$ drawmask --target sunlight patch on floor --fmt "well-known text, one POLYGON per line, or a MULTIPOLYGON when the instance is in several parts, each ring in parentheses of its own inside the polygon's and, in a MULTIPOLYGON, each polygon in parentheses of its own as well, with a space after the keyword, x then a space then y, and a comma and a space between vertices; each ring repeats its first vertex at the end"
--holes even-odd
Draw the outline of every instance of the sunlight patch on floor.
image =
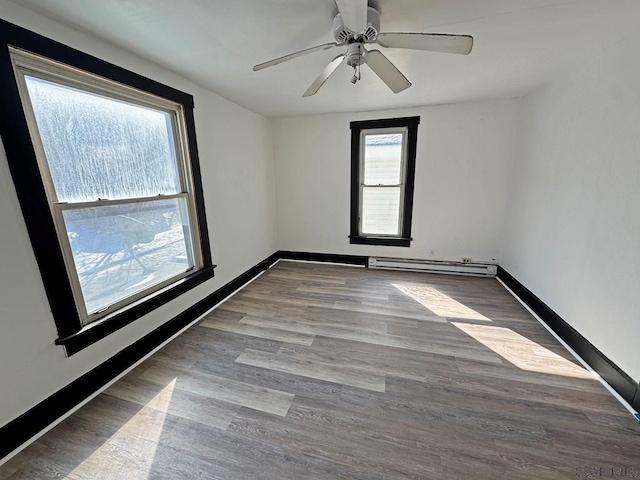
POLYGON ((450 323, 455 326, 502 357, 522 370, 578 378, 593 379, 590 372, 546 348, 508 328, 455 322, 450 323))
POLYGON ((437 315, 443 317, 460 318, 464 319, 490 321, 490 319, 434 288, 422 285, 398 284, 391 284, 402 293, 410 297, 437 315))
POLYGON ((71 472, 67 478, 73 479, 80 478, 100 479, 105 478, 128 478, 145 479, 150 478, 156 450, 162 434, 165 419, 176 383, 177 377, 166 386, 144 407, 71 472))

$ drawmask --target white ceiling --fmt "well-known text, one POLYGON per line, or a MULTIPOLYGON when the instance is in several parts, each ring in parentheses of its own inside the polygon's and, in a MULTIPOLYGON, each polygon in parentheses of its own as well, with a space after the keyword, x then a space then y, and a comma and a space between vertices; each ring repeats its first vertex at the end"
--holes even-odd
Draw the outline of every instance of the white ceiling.
POLYGON ((151 60, 259 113, 273 117, 320 113, 371 110, 520 96, 540 86, 570 67, 585 61, 602 49, 621 41, 640 28, 640 0, 369 0, 381 9, 382 31, 397 31, 469 34, 475 37, 474 51, 469 57, 416 51, 381 49, 414 84, 401 94, 394 94, 370 71, 363 67, 363 80, 354 86, 348 81, 353 72, 343 64, 315 97, 303 99, 302 94, 328 62, 339 53, 338 49, 313 54, 258 72, 251 71, 253 65, 297 50, 332 41, 331 24, 336 8, 333 0, 15 0, 19 4, 80 30, 85 31, 151 60))

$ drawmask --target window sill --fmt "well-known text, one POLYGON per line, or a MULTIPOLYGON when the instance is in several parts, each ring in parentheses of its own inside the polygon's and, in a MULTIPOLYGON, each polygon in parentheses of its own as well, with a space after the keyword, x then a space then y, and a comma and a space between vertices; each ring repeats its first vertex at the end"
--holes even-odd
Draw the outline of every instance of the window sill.
POLYGON ((349 236, 350 240, 350 244, 367 245, 391 246, 406 247, 410 247, 410 243, 412 238, 388 237, 362 236, 349 236))
POLYGON ((205 267, 190 275, 165 290, 122 311, 104 319, 87 325, 77 332, 64 338, 56 339, 55 344, 64 346, 69 357, 73 355, 156 309, 195 287, 214 277, 214 271, 215 265, 205 267))

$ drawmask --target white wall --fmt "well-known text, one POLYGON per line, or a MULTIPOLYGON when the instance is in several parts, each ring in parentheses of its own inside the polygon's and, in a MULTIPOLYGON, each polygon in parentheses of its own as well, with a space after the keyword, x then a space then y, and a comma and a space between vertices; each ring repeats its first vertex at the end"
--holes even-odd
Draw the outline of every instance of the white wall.
POLYGON ((348 114, 319 115, 279 119, 275 121, 274 132, 280 248, 285 250, 430 259, 459 260, 461 256, 471 256, 474 260, 485 261, 500 258, 501 235, 508 191, 509 170, 513 157, 517 107, 517 100, 496 101, 348 114), (421 116, 418 137, 412 233, 414 239, 410 248, 378 246, 350 245, 348 237, 350 225, 350 121, 415 115, 421 116))
POLYGON ((16 196, 4 152, 0 145, 0 273, 0 427, 190 306, 277 250, 273 155, 271 121, 223 99, 174 74, 97 39, 66 28, 47 19, 0 0, 0 14, 2 18, 194 95, 197 134, 208 222, 214 262, 219 265, 215 278, 211 280, 70 358, 65 357, 63 349, 54 345, 56 330, 16 196))
POLYGON ((504 242, 502 265, 627 373, 637 381, 640 377, 640 316, 640 53, 637 48, 640 35, 605 52, 581 68, 526 98, 522 104, 518 151, 516 156, 504 242))

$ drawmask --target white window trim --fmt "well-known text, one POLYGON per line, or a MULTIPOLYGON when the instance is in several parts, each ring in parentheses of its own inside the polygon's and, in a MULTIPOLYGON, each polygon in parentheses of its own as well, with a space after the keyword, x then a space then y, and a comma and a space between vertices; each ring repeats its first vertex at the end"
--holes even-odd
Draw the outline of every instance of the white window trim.
POLYGON ((404 210, 407 168, 407 153, 408 127, 390 127, 386 128, 365 129, 360 131, 359 160, 359 181, 358 224, 358 235, 362 237, 384 238, 401 238, 404 225, 404 210), (402 144, 400 172, 400 183, 395 185, 387 184, 369 185, 365 184, 365 163, 364 159, 365 147, 365 139, 367 135, 383 135, 398 134, 402 134, 402 144), (399 213, 398 230, 396 234, 366 233, 362 231, 362 216, 364 205, 363 192, 365 187, 400 187, 399 213))

